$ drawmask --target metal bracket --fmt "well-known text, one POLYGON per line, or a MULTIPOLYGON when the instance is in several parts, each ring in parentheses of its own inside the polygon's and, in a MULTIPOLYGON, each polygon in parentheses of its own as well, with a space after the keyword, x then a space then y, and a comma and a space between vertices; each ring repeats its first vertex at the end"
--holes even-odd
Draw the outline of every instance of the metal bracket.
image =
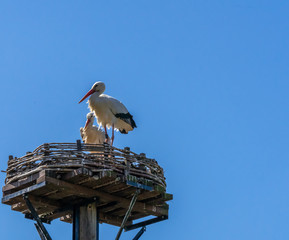
POLYGON ((168 218, 168 216, 164 215, 162 216, 156 217, 145 221, 134 224, 124 227, 125 231, 128 231, 133 230, 137 228, 146 226, 152 224, 165 220, 169 219, 168 218))
POLYGON ((116 237, 115 240, 119 240, 120 237, 126 223, 136 202, 138 196, 140 192, 140 189, 137 189, 131 201, 128 209, 125 215, 120 228, 116 237))
POLYGON ((35 225, 37 230, 39 234, 41 239, 44 240, 52 240, 48 232, 44 226, 35 209, 29 199, 27 194, 24 194, 23 197, 24 201, 25 199, 26 204, 32 215, 34 219, 37 223, 35 225))
POLYGON ((140 229, 140 230, 133 239, 134 240, 138 240, 143 234, 146 230, 146 226, 145 226, 140 229))
POLYGON ((73 212, 73 238, 71 239, 76 240, 80 239, 79 238, 79 226, 80 222, 79 215, 80 214, 79 207, 74 207, 73 212))
MULTIPOLYGON (((51 220, 45 219, 47 218, 41 218, 40 216, 40 219, 42 223, 51 224, 51 220)), ((34 220, 34 218, 31 213, 26 213, 24 217, 31 220, 34 220)))
POLYGON ((44 234, 41 229, 38 225, 37 223, 34 223, 35 226, 37 231, 38 231, 38 233, 40 236, 41 240, 46 240, 45 236, 44 235, 44 234))

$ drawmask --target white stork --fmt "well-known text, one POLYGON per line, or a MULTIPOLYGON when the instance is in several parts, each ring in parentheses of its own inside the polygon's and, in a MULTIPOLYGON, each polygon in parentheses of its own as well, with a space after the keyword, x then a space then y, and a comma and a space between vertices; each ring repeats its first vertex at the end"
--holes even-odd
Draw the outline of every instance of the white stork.
POLYGON ((95 126, 93 124, 95 117, 94 118, 94 113, 91 112, 87 114, 87 120, 84 128, 82 127, 80 128, 80 132, 82 139, 84 143, 95 144, 103 144, 105 141, 106 140, 105 133, 99 129, 95 126))
POLYGON ((130 131, 137 127, 134 120, 132 115, 128 111, 126 107, 118 100, 110 96, 103 94, 105 90, 105 84, 102 82, 96 82, 83 98, 78 102, 80 103, 84 100, 91 95, 88 101, 89 106, 90 110, 94 112, 96 117, 97 117, 97 121, 99 125, 104 127, 107 140, 108 139, 107 128, 112 127, 112 131, 111 144, 112 146, 114 139, 114 128, 118 129, 121 133, 126 134, 130 131))

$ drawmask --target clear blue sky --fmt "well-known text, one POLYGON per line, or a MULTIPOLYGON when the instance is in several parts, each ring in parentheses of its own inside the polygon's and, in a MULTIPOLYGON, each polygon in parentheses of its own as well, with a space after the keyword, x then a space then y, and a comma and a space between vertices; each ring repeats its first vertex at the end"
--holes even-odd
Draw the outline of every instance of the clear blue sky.
MULTIPOLYGON (((289 1, 258 1, 254 0, 236 1, 227 0, 165 1, 23 1, 0 1, 0 74, 1 84, 0 93, 1 169, 6 170, 8 155, 12 154, 19 157, 46 142, 73 142, 79 138, 79 127, 84 126, 87 109, 86 103, 76 104, 94 82, 100 80, 106 83, 106 93, 122 100, 135 118, 138 128, 127 135, 116 134, 115 145, 119 147, 130 146, 134 152, 146 152, 149 157, 154 157, 165 170, 169 192, 174 194, 174 199, 170 204, 170 220, 149 227, 141 239, 195 239, 200 240, 289 239, 289 127, 288 97, 289 79, 289 30, 289 1)), ((33 223, 1 203, 0 208, 0 225, 1 239, 39 239, 33 223)), ((71 225, 57 220, 47 227, 54 240, 71 239, 71 225)), ((118 231, 116 227, 101 225, 101 239, 113 239, 118 231)), ((135 233, 125 233, 121 239, 131 239, 135 233)), ((0 181, 3 186, 5 174, 1 172, 0 181)))

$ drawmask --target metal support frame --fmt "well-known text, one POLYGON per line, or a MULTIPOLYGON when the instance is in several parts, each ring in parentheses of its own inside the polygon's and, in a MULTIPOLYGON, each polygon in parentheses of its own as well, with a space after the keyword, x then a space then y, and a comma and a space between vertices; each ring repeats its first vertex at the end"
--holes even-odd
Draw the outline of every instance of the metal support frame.
POLYGON ((43 233, 41 229, 40 228, 37 223, 34 223, 35 226, 37 231, 38 231, 39 237, 40 235, 41 240, 46 240, 46 238, 45 238, 43 233))
POLYGON ((23 197, 24 201, 25 199, 26 204, 32 215, 34 220, 37 222, 35 225, 38 232, 42 240, 52 240, 52 239, 49 234, 42 222, 37 213, 35 209, 29 199, 27 194, 24 194, 23 197))
POLYGON ((138 196, 140 192, 140 189, 137 189, 131 201, 128 209, 125 215, 120 228, 116 237, 115 240, 119 240, 120 237, 126 223, 136 202, 138 196))
POLYGON ((80 213, 79 209, 80 211, 79 207, 74 207, 73 212, 73 234, 72 239, 75 240, 79 239, 79 214, 80 216, 79 211, 80 213))
POLYGON ((142 227, 133 239, 134 240, 138 240, 143 234, 146 230, 146 229, 145 225, 144 227, 142 227))
POLYGON ((127 226, 124 228, 126 232, 127 231, 133 230, 137 228, 146 226, 152 224, 165 220, 169 219, 168 218, 168 216, 165 215, 151 219, 141 222, 127 226))
MULTIPOLYGON (((31 213, 27 213, 23 216, 26 218, 32 220, 34 220, 34 218, 32 214, 31 213)), ((40 219, 42 223, 51 224, 51 220, 45 219, 47 218, 41 218, 40 216, 40 219)))

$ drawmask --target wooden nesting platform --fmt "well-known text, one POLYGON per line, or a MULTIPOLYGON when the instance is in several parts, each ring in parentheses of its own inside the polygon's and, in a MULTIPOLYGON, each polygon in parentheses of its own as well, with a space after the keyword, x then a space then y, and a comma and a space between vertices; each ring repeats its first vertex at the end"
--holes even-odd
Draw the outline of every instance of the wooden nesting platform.
POLYGON ((168 205, 166 201, 171 200, 173 195, 166 193, 166 185, 163 170, 154 159, 149 159, 143 154, 136 154, 130 151, 129 148, 119 149, 106 144, 102 145, 82 144, 78 141, 77 143, 57 143, 43 144, 33 151, 20 158, 10 158, 8 162, 7 175, 3 189, 2 203, 11 205, 12 210, 24 213, 26 217, 31 218, 31 215, 22 196, 26 193, 44 223, 58 218, 66 222, 72 222, 73 207, 96 201, 99 215, 99 222, 120 226, 131 200, 137 189, 141 189, 126 226, 132 225, 134 220, 149 216, 156 216, 164 219, 168 218, 168 205))

